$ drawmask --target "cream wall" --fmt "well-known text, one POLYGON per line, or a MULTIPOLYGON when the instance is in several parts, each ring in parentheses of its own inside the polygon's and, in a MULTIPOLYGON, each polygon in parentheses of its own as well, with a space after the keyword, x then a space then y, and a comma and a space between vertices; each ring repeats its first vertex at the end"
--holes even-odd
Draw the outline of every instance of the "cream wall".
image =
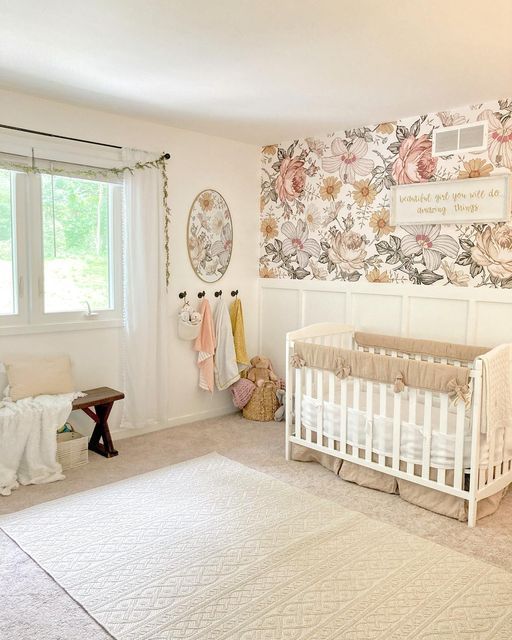
MULTIPOLYGON (((4 124, 156 152, 167 151, 172 155, 168 165, 170 204, 172 209, 170 311, 169 325, 172 363, 169 425, 228 412, 233 409, 229 392, 216 392, 213 396, 198 390, 195 360, 190 343, 178 341, 175 316, 179 306, 178 291, 186 290, 192 303, 197 303, 197 291, 206 290, 213 308, 215 304, 214 290, 222 288, 227 301, 231 300, 229 293, 234 288, 239 290, 244 306, 248 347, 249 353, 255 353, 257 347, 258 297, 257 273, 258 255, 259 148, 254 146, 101 111, 82 108, 25 95, 0 91, 0 123, 4 124), (205 284, 196 277, 189 263, 186 247, 186 227, 189 208, 196 193, 207 187, 215 188, 223 194, 231 210, 234 228, 234 243, 232 259, 226 275, 216 284, 205 284)), ((63 332, 0 336, 0 361, 4 353, 28 353, 69 352, 73 361, 77 383, 82 388, 105 385, 116 387, 121 386, 120 351, 121 329, 110 328, 63 332)), ((114 430, 119 428, 120 408, 113 414, 111 423, 114 430)))

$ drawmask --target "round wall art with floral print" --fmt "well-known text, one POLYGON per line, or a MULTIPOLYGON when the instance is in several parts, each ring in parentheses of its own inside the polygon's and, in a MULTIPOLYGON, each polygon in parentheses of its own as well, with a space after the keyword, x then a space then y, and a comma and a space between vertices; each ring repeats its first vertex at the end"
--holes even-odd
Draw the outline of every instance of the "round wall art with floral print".
POLYGON ((193 201, 188 218, 187 241, 189 258, 196 275, 205 282, 216 282, 225 274, 231 258, 233 235, 232 221, 228 205, 220 193, 212 189, 208 189, 200 192, 193 201))

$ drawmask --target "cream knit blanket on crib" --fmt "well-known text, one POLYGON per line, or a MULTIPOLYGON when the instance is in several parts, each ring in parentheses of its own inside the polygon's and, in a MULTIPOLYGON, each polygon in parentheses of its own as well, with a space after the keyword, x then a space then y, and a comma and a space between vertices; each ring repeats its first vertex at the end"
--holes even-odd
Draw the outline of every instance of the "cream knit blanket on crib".
POLYGON ((489 437, 498 431, 503 429, 504 433, 512 433, 512 344, 503 344, 480 356, 483 366, 482 386, 483 384, 481 422, 481 433, 487 433, 489 437))

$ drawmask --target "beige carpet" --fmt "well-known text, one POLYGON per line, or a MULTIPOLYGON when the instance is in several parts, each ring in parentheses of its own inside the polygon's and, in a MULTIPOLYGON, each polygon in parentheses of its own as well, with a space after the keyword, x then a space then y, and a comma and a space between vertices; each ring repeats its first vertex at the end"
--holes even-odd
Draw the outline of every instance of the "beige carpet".
MULTIPOLYGON (((397 497, 366 489, 343 481, 315 463, 286 462, 283 455, 284 423, 257 423, 243 420, 238 414, 181 426, 137 437, 117 440, 116 445, 120 452, 118 457, 108 460, 90 452, 89 465, 67 472, 65 481, 42 486, 21 487, 9 497, 0 499, 0 514, 11 513, 24 508, 156 469, 215 451, 320 497, 325 497, 348 509, 354 510, 470 556, 512 571, 512 491, 505 497, 497 513, 480 521, 475 529, 408 504, 397 497)), ((0 531, 0 583, 2 590, 0 613, 0 639, 5 640, 104 640, 111 637, 43 571, 4 534, 0 531)))
POLYGON ((287 639, 313 640, 342 638, 509 638, 512 621, 512 574, 478 561, 319 498, 218 455, 209 455, 2 517, 0 526, 114 637, 123 640, 287 639))

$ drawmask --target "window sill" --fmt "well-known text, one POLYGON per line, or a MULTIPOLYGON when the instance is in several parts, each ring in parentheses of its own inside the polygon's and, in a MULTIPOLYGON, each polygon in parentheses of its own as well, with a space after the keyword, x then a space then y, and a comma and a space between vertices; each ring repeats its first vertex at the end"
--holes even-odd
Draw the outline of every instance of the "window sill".
POLYGON ((112 328, 120 328, 124 325, 121 319, 105 319, 103 320, 95 320, 55 323, 32 325, 22 325, 0 326, 0 336, 38 334, 67 332, 74 331, 94 330, 112 328))

